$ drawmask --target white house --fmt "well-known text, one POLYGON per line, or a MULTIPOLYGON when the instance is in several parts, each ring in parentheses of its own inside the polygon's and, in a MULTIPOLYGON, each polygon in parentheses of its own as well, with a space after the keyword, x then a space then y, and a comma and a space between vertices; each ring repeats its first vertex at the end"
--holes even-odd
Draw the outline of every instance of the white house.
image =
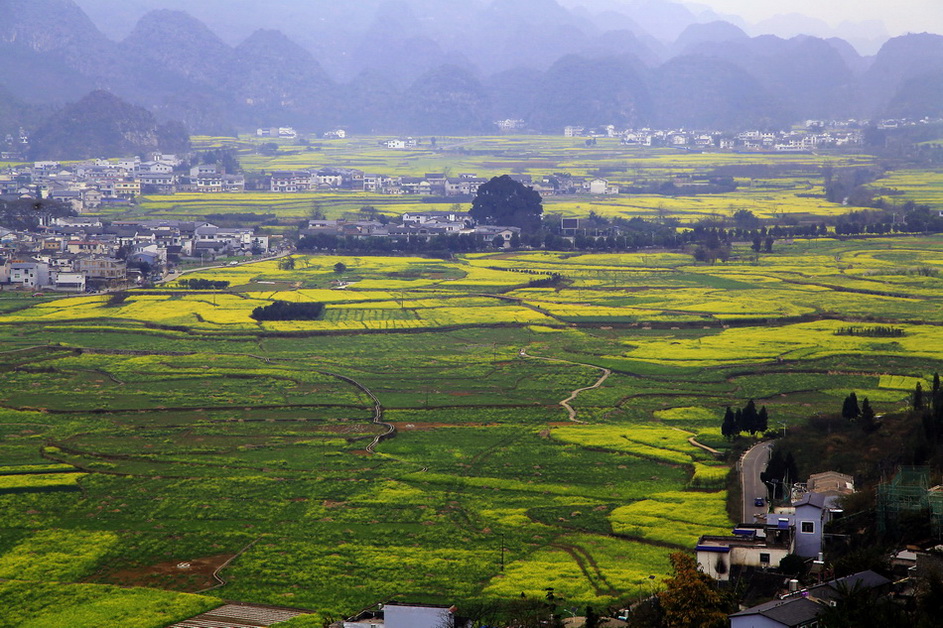
POLYGON ((50 285, 49 265, 43 262, 29 261, 13 261, 9 266, 9 280, 11 284, 32 288, 36 288, 50 285))
POLYGON ((606 179, 596 178, 589 182, 587 186, 589 193, 595 195, 610 195, 619 193, 619 186, 610 185, 606 179))
POLYGON ((453 606, 449 607, 444 606, 403 604, 392 602, 384 605, 379 610, 368 610, 343 622, 344 628, 470 628, 471 622, 456 616, 457 608, 453 606))
POLYGON ((731 571, 733 567, 744 568, 765 569, 778 567, 780 562, 791 551, 792 529, 782 531, 757 525, 736 527, 732 536, 701 536, 695 548, 698 567, 706 574, 719 581, 726 581, 730 579, 731 571))

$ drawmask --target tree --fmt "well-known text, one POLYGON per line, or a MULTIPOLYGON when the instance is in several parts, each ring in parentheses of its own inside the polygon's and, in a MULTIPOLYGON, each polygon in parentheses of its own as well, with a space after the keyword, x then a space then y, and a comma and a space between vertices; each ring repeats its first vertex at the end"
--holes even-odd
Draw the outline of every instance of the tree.
POLYGON ((337 262, 333 267, 334 272, 337 273, 342 273, 346 271, 347 270, 347 266, 342 262, 337 262))
POLYGON ((316 201, 312 201, 311 207, 308 214, 310 219, 315 220, 322 220, 326 217, 320 202, 316 201))
POLYGON ((740 209, 733 213, 734 222, 739 229, 756 229, 759 225, 759 220, 751 210, 745 209, 740 209))
POLYGON ((584 628, 598 628, 600 621, 600 617, 596 611, 590 606, 586 606, 585 613, 585 617, 584 628))
POLYGON ((768 412, 765 405, 760 408, 757 417, 757 422, 756 424, 758 432, 766 432, 768 428, 768 412))
POLYGON ((528 233, 539 229, 541 216, 543 212, 542 199, 539 193, 506 175, 493 178, 479 188, 469 213, 478 222, 482 224, 509 226, 516 226, 528 233))
POLYGON ((852 391, 844 400, 841 414, 844 419, 853 420, 857 418, 861 415, 861 410, 858 404, 857 395, 852 391))
POLYGON ((278 262, 278 268, 281 270, 295 270, 295 259, 291 256, 287 256, 278 262))
POLYGON ((494 248, 504 248, 505 240, 501 235, 495 235, 491 243, 494 248))
POLYGON ((722 596, 715 588, 715 584, 711 578, 698 570, 696 561, 691 555, 681 552, 674 552, 669 557, 673 570, 673 575, 665 581, 666 589, 659 597, 665 612, 666 625, 670 628, 720 628, 727 625, 726 605, 722 596))
POLYGON ((758 430, 758 413, 753 399, 750 399, 744 408, 742 414, 742 427, 747 431, 754 435, 758 430))
POLYGON ((919 382, 917 382, 913 395, 913 409, 918 410, 922 408, 924 404, 923 397, 923 393, 922 384, 919 382))
POLYGON ((739 432, 734 413, 730 406, 727 405, 721 429, 722 435, 729 440, 731 440, 737 436, 739 432))

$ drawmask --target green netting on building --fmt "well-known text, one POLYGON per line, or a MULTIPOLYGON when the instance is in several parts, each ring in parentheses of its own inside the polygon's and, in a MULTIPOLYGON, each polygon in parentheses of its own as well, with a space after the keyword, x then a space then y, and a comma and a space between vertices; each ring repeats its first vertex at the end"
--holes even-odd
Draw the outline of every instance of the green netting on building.
MULTIPOLYGON (((917 513, 931 510, 930 487, 930 468, 925 466, 902 466, 891 481, 880 484, 877 490, 877 521, 879 533, 889 533, 897 534, 901 531, 899 527, 901 515, 905 513, 917 513)), ((943 516, 943 502, 934 498, 933 503, 939 502, 940 511, 943 516)), ((943 494, 939 497, 943 501, 943 494)))
POLYGON ((928 503, 930 510, 932 529, 934 535, 938 538, 943 537, 943 488, 939 487, 934 487, 928 494, 928 503))

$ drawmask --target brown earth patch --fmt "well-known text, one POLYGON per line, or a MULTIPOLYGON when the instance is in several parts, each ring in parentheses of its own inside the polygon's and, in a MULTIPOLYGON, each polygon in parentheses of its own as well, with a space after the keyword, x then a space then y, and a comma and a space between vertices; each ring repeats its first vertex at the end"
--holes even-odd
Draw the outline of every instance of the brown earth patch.
POLYGON ((235 555, 231 554, 221 554, 197 559, 185 559, 163 562, 150 566, 117 570, 95 579, 96 581, 126 586, 135 586, 157 588, 185 592, 195 592, 218 584, 211 575, 235 555))

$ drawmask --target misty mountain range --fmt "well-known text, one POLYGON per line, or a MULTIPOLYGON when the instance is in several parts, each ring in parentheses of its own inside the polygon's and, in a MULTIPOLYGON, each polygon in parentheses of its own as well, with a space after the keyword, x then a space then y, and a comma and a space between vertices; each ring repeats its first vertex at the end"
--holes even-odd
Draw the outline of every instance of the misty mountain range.
POLYGON ((839 38, 748 36, 740 26, 671 2, 644 0, 622 5, 607 0, 587 0, 571 9, 554 0, 360 0, 344 4, 330 0, 249 2, 158 0, 0 0, 0 132, 17 125, 34 126, 54 110, 100 88, 154 113, 159 121, 180 120, 196 133, 218 134, 264 126, 290 125, 316 132, 340 126, 355 132, 444 134, 494 131, 494 120, 520 117, 531 129, 559 133, 564 125, 695 127, 733 130, 749 127, 775 127, 810 118, 943 116, 943 35, 915 34, 889 39, 874 56, 864 57, 847 41, 839 38), (202 20, 175 8, 194 11, 202 20))

